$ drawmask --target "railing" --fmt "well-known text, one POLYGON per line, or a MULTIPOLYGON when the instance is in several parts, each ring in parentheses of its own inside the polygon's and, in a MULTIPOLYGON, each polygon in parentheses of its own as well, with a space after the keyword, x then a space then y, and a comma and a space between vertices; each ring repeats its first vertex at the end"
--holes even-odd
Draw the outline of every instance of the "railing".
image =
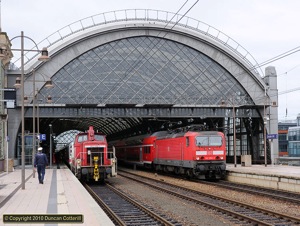
MULTIPOLYGON (((70 37, 81 32, 98 28, 98 27, 113 23, 121 22, 125 23, 134 21, 149 22, 158 22, 183 27, 198 32, 218 42, 232 51, 236 54, 248 65, 250 70, 258 74, 259 74, 256 69, 258 64, 251 54, 246 49, 231 38, 219 30, 205 23, 195 19, 170 12, 150 9, 128 9, 124 10, 112 11, 98 14, 81 19, 66 26, 53 33, 36 45, 40 48, 45 46, 50 47, 61 42, 70 37)), ((31 56, 33 57, 27 57, 28 60, 25 64, 29 63, 36 55, 31 56)), ((16 65, 19 59, 13 63, 16 65)), ((30 53, 28 51, 25 55, 30 53)))
MULTIPOLYGON (((105 151, 95 152, 90 152, 90 154, 89 155, 87 151, 85 152, 81 152, 77 153, 77 155, 75 159, 76 162, 75 163, 77 167, 77 159, 80 159, 81 161, 80 167, 92 167, 94 166, 94 162, 93 158, 94 156, 98 156, 99 157, 98 162, 99 160, 98 165, 100 166, 104 165, 104 159, 107 159, 111 161, 111 160, 115 158, 114 156, 114 152, 113 151, 109 151, 103 152, 105 151), (89 157, 89 162, 87 160, 87 164, 86 165, 82 166, 82 161, 84 157, 82 156, 87 155, 85 156, 89 157), (106 156, 106 157, 104 156, 105 154, 106 156), (110 157, 112 158, 109 158, 110 157), (89 163, 89 165, 88 164, 89 163)), ((112 161, 111 164, 109 165, 112 165, 112 161)))

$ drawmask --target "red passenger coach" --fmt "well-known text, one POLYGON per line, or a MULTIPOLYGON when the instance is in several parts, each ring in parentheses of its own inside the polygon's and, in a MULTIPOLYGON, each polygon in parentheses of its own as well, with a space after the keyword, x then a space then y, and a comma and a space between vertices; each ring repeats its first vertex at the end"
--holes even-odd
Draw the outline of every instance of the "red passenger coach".
POLYGON ((88 131, 84 133, 80 133, 76 135, 74 142, 70 145, 69 150, 69 161, 72 172, 80 179, 86 181, 92 180, 97 181, 103 181, 108 175, 112 176, 116 176, 116 160, 115 155, 113 151, 108 151, 106 138, 105 135, 99 133, 95 133, 93 128, 94 127, 90 126, 88 131))
POLYGON ((115 143, 116 153, 118 160, 124 162, 142 165, 146 167, 152 166, 157 171, 173 172, 177 174, 185 174, 190 177, 195 177, 201 179, 222 179, 225 177, 226 169, 226 142, 224 134, 222 132, 212 131, 181 131, 183 130, 170 132, 165 131, 157 132, 151 135, 132 137, 115 143))
POLYGON ((156 136, 147 134, 148 135, 142 135, 129 138, 121 140, 115 141, 109 143, 111 147, 112 146, 115 147, 117 159, 118 159, 118 162, 121 162, 129 164, 134 164, 146 167, 152 167, 153 160, 154 156, 154 149, 153 145, 154 141, 156 138, 156 136))

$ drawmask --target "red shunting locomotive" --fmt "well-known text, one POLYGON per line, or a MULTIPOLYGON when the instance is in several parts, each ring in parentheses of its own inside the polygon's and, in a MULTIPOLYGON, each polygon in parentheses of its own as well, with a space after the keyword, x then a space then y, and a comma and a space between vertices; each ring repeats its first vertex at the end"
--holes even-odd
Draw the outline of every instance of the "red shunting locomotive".
POLYGON ((151 135, 133 137, 116 142, 109 144, 115 146, 116 154, 118 161, 128 163, 140 165, 153 168, 158 171, 173 172, 177 174, 184 174, 190 177, 195 177, 199 179, 224 179, 226 172, 226 142, 224 134, 222 132, 214 131, 192 131, 187 130, 183 131, 177 131, 169 132, 165 131, 157 132, 151 135))
POLYGON ((116 167, 116 159, 114 151, 108 151, 108 147, 107 142, 105 135, 99 133, 95 133, 92 125, 87 132, 77 134, 74 141, 69 148, 69 159, 70 167, 72 171, 76 176, 78 178, 84 181, 88 181, 92 180, 97 181, 104 181, 108 175, 113 176, 117 176, 116 167))

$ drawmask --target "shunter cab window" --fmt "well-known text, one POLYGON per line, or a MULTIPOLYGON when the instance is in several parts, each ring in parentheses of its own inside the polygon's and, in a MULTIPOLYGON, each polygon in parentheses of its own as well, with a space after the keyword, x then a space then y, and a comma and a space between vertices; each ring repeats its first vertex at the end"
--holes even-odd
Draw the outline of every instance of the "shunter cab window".
POLYGON ((196 139, 196 145, 199 146, 221 146, 222 144, 222 137, 220 136, 197 136, 196 139))
POLYGON ((87 135, 81 135, 79 137, 78 135, 78 140, 79 144, 81 142, 87 141, 87 135))
POLYGON ((104 141, 104 136, 100 135, 95 135, 95 140, 102 141, 104 141))
MULTIPOLYGON (((78 138, 78 142, 80 143, 88 140, 88 139, 87 135, 79 135, 78 138)), ((102 135, 95 135, 94 138, 95 136, 95 140, 102 141, 104 141, 104 136, 102 135)))

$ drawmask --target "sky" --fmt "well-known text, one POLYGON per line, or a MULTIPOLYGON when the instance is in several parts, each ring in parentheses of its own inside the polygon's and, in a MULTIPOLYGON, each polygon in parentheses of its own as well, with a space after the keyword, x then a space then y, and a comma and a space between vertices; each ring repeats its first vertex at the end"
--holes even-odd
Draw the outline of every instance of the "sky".
POLYGON ((279 95, 278 96, 278 115, 279 121, 290 120, 295 120, 300 111, 300 51, 290 54, 283 53, 290 53, 291 49, 300 50, 300 31, 299 27, 300 17, 300 0, 294 0, 177 0, 86 0, 1 0, 1 27, 2 31, 7 33, 10 38, 20 35, 22 30, 27 37, 29 37, 38 43, 53 33, 65 26, 84 18, 101 13, 118 10, 131 9, 152 9, 172 12, 176 12, 182 7, 179 14, 185 14, 188 10, 187 16, 206 23, 215 28, 221 31, 245 48, 253 57, 260 64, 283 54, 281 59, 272 62, 259 68, 264 74, 266 66, 274 66, 277 72, 278 77, 277 82, 279 95))

